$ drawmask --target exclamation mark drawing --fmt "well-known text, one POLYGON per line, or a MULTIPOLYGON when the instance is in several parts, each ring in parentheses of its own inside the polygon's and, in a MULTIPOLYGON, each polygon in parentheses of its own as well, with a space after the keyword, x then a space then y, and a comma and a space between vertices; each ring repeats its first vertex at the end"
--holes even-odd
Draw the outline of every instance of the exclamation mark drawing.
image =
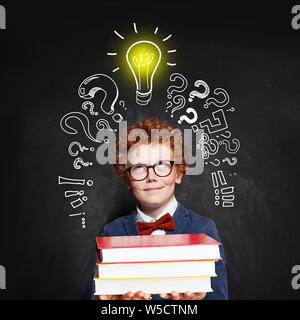
MULTIPOLYGON (((80 207, 84 202, 88 200, 88 196, 83 196, 84 194, 84 190, 66 190, 64 194, 66 198, 78 196, 80 197, 70 202, 71 205, 74 209, 80 207)), ((71 185, 85 185, 85 184, 90 187, 93 185, 93 180, 77 179, 68 178, 60 176, 58 178, 58 184, 60 185, 64 184, 71 185)), ((81 213, 77 213, 69 214, 69 217, 83 216, 85 216, 81 218, 82 228, 86 228, 86 223, 85 212, 79 212, 81 213)))
MULTIPOLYGON (((85 214, 85 212, 79 212, 81 213, 69 214, 70 217, 83 215, 84 216, 85 214)), ((85 217, 84 217, 81 218, 82 224, 82 228, 86 228, 85 221, 85 217)))
POLYGON ((6 289, 6 271, 4 266, 0 265, 0 289, 2 290, 6 289))
POLYGON ((6 10, 4 6, 0 5, 0 29, 6 29, 6 10))
POLYGON ((84 185, 91 186, 93 185, 93 181, 91 180, 87 180, 87 183, 85 179, 77 179, 67 178, 60 176, 58 178, 58 184, 63 184, 80 185, 84 185))
POLYGON ((213 186, 215 189, 215 204, 217 207, 220 203, 220 200, 222 200, 222 206, 225 207, 232 207, 234 206, 234 202, 235 197, 233 193, 234 193, 234 188, 233 186, 221 188, 221 192, 219 189, 220 184, 222 186, 227 185, 227 182, 224 176, 223 171, 219 170, 216 172, 212 172, 211 174, 213 186))

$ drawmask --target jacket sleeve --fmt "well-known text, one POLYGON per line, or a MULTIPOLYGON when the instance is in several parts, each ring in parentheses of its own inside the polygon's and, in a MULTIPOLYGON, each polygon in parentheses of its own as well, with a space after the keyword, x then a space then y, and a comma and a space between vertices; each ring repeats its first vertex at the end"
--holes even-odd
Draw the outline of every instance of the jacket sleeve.
MULTIPOLYGON (((209 292, 203 300, 228 300, 228 289, 227 278, 226 265, 225 252, 222 243, 219 247, 222 260, 217 261, 215 265, 217 277, 211 277, 211 283, 213 292, 209 292)), ((221 242, 217 230, 215 223, 209 219, 208 225, 205 233, 212 238, 220 242, 221 242)))

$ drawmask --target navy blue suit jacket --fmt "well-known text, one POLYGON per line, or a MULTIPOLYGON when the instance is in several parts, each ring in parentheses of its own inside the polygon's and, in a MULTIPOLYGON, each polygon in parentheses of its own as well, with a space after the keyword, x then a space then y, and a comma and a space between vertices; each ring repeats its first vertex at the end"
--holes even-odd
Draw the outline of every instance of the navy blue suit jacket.
MULTIPOLYGON (((197 214, 187 209, 179 203, 173 217, 175 224, 175 229, 172 231, 166 231, 166 234, 182 234, 203 233, 211 237, 220 242, 220 241, 215 224, 212 220, 197 214)), ((136 221, 137 212, 135 210, 130 214, 116 219, 105 225, 101 236, 128 236, 139 235, 139 232, 136 221)), ((227 276, 225 265, 225 255, 223 245, 220 245, 220 251, 222 259, 216 262, 216 271, 217 277, 211 277, 212 292, 207 293, 205 300, 223 300, 228 299, 227 276)), ((166 300, 157 295, 152 294, 152 299, 159 300, 166 300)))

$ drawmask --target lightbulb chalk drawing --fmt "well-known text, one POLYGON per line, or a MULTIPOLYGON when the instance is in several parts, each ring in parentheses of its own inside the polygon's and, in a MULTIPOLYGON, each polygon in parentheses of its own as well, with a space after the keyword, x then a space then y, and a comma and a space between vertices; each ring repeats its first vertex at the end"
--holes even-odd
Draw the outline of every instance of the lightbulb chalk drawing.
POLYGON ((126 56, 126 60, 134 77, 135 82, 136 86, 136 102, 140 105, 147 105, 152 98, 153 82, 153 78, 159 64, 161 60, 161 51, 158 46, 154 43, 146 40, 136 42, 131 45, 127 51, 126 56))

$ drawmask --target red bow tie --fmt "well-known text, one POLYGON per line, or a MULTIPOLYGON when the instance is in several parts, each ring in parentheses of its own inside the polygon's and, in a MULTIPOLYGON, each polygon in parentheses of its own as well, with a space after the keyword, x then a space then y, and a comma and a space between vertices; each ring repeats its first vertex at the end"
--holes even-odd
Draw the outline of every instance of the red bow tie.
POLYGON ((140 232, 140 235, 150 235, 154 230, 159 229, 169 230, 173 230, 175 229, 175 225, 174 221, 172 217, 169 213, 166 214, 161 217, 161 218, 154 222, 149 223, 145 222, 137 222, 137 225, 140 232))

